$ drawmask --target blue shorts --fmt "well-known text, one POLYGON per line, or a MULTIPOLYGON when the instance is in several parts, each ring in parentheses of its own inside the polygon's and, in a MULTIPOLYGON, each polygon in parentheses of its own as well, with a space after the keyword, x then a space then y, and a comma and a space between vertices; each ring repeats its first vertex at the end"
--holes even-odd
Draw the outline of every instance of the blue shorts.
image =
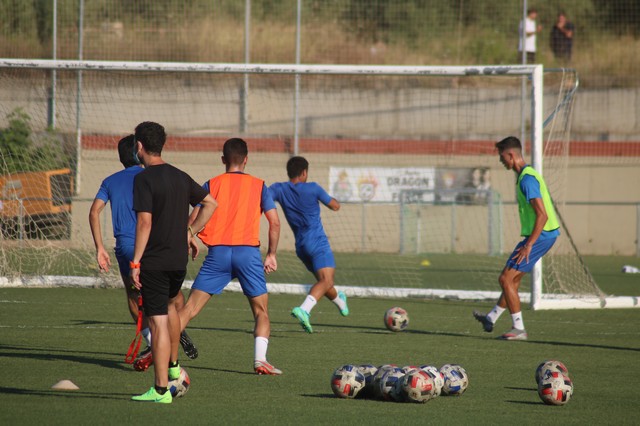
POLYGON ((528 237, 519 243, 509 257, 506 263, 506 267, 523 272, 531 272, 536 262, 541 258, 549 251, 558 237, 538 239, 532 247, 528 263, 525 258, 520 264, 515 263, 518 260, 513 258, 517 255, 519 247, 520 248, 528 241, 528 237))
POLYGON ((134 250, 134 245, 128 245, 126 246, 117 246, 115 249, 115 253, 121 275, 123 277, 127 277, 130 275, 130 271, 129 262, 133 260, 134 250))
POLYGON ((220 294, 232 279, 237 278, 246 297, 256 297, 267 293, 265 274, 259 247, 243 246, 214 246, 209 248, 208 253, 198 274, 191 288, 203 291, 211 295, 220 294))
POLYGON ((328 241, 325 237, 321 239, 315 240, 306 243, 296 244, 296 254, 310 272, 314 273, 320 269, 328 267, 335 268, 335 259, 328 241))

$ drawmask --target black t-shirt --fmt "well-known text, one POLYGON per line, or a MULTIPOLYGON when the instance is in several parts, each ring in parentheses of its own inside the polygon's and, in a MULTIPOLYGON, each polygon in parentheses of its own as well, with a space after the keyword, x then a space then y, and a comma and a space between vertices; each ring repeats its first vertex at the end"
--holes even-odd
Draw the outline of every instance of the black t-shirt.
MULTIPOLYGON (((556 25, 552 29, 550 39, 550 45, 552 50, 554 54, 557 58, 566 59, 570 59, 572 51, 572 38, 567 37, 556 25)), ((564 29, 570 31, 574 31, 574 27, 571 22, 566 23, 564 29)))
POLYGON ((195 206, 203 200, 208 193, 187 174, 173 166, 165 163, 160 165, 150 166, 136 176, 134 180, 134 196, 133 209, 138 212, 148 212, 152 214, 152 225, 148 242, 141 260, 142 269, 167 271, 184 270, 188 262, 188 250, 187 237, 188 219, 190 212, 189 205, 195 206))

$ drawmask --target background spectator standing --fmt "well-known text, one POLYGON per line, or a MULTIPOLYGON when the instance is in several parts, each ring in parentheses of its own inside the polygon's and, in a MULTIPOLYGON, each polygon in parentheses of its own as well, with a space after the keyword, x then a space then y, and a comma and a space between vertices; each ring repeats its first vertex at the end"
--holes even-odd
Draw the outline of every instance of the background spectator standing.
POLYGON ((558 15, 556 23, 551 30, 550 39, 550 46, 556 59, 560 60, 563 63, 568 63, 571 61, 573 37, 574 33, 574 25, 567 20, 566 16, 562 11, 558 15))
POLYGON ((537 24, 536 21, 538 14, 536 9, 531 8, 527 10, 527 16, 524 22, 520 21, 519 32, 519 45, 518 49, 519 53, 518 59, 518 63, 522 62, 523 43, 524 41, 524 50, 526 53, 526 63, 535 63, 536 49, 536 34, 542 31, 542 26, 537 24))

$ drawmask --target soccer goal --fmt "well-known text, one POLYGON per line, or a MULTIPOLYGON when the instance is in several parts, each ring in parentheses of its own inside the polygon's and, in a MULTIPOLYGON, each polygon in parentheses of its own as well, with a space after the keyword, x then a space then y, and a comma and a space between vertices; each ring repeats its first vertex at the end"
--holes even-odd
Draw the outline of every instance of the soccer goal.
MULTIPOLYGON (((514 175, 500 166, 493 144, 509 134, 524 138, 531 164, 543 173, 561 217, 564 207, 572 107, 578 82, 572 70, 545 71, 541 65, 515 66, 349 66, 325 65, 152 63, 80 61, 0 60, 0 121, 4 136, 25 134, 23 144, 3 143, 1 161, 3 215, 11 216, 12 229, 2 229, 0 272, 5 285, 55 283, 117 283, 117 272, 99 276, 93 257, 93 246, 87 220, 90 205, 103 178, 121 169, 115 144, 142 120, 162 123, 170 136, 163 156, 201 182, 224 171, 220 159, 222 143, 231 136, 247 139, 250 151, 247 172, 263 178, 267 184, 287 180, 285 165, 291 155, 302 155, 310 161, 309 176, 343 204, 339 212, 323 211, 322 219, 337 259, 336 284, 354 295, 401 297, 443 297, 465 299, 496 299, 499 294, 497 277, 519 236, 514 175), (47 179, 48 191, 28 192, 27 186, 41 186, 22 177, 24 173, 41 173, 68 170, 67 178, 47 179), (63 233, 50 234, 47 221, 34 221, 35 216, 56 217, 52 207, 59 207, 70 226, 63 233), (35 201, 52 204, 39 213, 28 203, 35 201), (25 232, 25 222, 34 228, 25 232)), ((563 221, 560 241, 534 272, 530 291, 521 295, 534 309, 615 306, 631 306, 633 302, 605 297, 589 273, 571 239, 570 229, 563 221)), ((283 220, 278 271, 267 278, 272 291, 304 292, 313 279, 295 256, 293 236, 283 220)), ((106 243, 112 245, 110 217, 107 211, 102 226, 106 243)), ((194 279, 197 267, 190 269, 188 278, 194 279)))

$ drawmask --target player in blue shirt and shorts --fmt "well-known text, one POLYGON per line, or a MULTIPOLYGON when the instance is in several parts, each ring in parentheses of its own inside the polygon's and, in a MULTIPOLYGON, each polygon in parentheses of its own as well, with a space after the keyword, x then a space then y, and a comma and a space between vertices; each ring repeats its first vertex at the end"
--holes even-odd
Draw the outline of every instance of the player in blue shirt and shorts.
MULTIPOLYGON (((135 176, 144 170, 135 160, 133 154, 134 136, 130 135, 121 139, 118 144, 119 157, 124 169, 111 175, 103 180, 90 209, 89 222, 96 249, 96 257, 100 270, 108 272, 111 265, 110 257, 104 246, 101 232, 100 215, 107 203, 111 202, 112 223, 115 240, 115 253, 121 275, 127 295, 129 311, 135 323, 138 318, 138 292, 133 288, 129 273, 129 262, 133 255, 133 249, 135 240, 136 214, 133 210, 133 181, 135 176)), ((146 327, 145 338, 148 338, 148 328, 146 327)))
POLYGON ((321 221, 319 202, 336 212, 340 209, 340 203, 329 195, 321 186, 314 182, 307 182, 309 163, 304 157, 296 156, 289 159, 286 166, 289 182, 274 183, 269 188, 274 200, 279 203, 295 237, 296 254, 308 270, 313 273, 317 281, 311 288, 303 303, 298 307, 293 308, 291 315, 299 321, 304 330, 309 333, 313 332, 310 322, 310 314, 317 301, 324 296, 328 298, 336 305, 343 316, 347 316, 349 312, 346 296, 344 292, 336 290, 334 286, 335 266, 335 260, 321 221))

